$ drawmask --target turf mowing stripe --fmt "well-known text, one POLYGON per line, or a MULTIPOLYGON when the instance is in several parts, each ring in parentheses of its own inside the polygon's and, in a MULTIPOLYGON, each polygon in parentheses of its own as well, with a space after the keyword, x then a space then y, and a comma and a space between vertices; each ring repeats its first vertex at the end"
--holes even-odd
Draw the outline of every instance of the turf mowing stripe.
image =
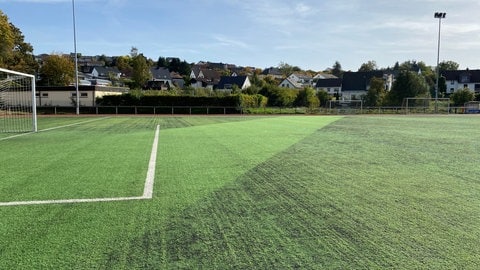
MULTIPOLYGON (((102 118, 97 118, 92 120, 88 120, 75 123, 61 126, 55 127, 39 130, 37 131, 40 132, 49 131, 62 128, 78 125, 91 122, 106 119, 111 117, 104 117, 102 118)), ((24 133, 18 134, 3 138, 0 138, 0 141, 14 138, 31 134, 35 134, 35 132, 27 132, 29 133, 24 133)))
POLYGON ((83 203, 102 202, 123 201, 138 200, 153 199, 153 190, 155 174, 156 160, 160 127, 161 126, 157 125, 152 146, 152 148, 144 187, 143 196, 127 197, 101 198, 83 199, 71 199, 49 200, 24 201, 4 202, 0 202, 0 207, 5 206, 12 206, 33 205, 56 204, 64 204, 83 203))

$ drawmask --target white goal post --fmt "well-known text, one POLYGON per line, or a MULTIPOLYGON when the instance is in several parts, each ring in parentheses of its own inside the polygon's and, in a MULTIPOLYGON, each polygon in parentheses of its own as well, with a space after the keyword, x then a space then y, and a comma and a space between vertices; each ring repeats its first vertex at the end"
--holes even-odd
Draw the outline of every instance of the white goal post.
POLYGON ((329 100, 328 105, 328 107, 330 111, 334 111, 337 113, 353 114, 362 113, 363 111, 363 100, 329 100))
POLYGON ((36 76, 6 69, 0 68, 0 133, 37 132, 37 127, 36 99, 35 84, 35 77, 36 76))
POLYGON ((404 108, 406 114, 413 113, 450 113, 450 99, 448 98, 404 98, 402 108, 404 108))

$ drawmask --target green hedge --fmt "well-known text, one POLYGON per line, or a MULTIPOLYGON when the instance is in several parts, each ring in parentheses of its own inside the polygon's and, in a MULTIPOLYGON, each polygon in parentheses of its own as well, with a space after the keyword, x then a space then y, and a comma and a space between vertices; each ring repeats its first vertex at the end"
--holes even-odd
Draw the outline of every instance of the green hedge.
POLYGON ((206 97, 184 96, 142 96, 138 97, 130 94, 125 94, 121 95, 108 95, 97 99, 97 105, 104 106, 209 106, 232 107, 236 107, 240 105, 240 99, 238 95, 225 96, 221 97, 206 97))

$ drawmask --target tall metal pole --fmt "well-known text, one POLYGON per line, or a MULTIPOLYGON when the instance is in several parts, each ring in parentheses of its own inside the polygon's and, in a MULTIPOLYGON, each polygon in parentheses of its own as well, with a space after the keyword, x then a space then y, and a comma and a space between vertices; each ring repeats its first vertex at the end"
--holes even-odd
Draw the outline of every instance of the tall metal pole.
POLYGON ((438 18, 439 20, 438 33, 438 39, 437 56, 436 73, 436 78, 435 97, 435 113, 438 113, 438 101, 439 83, 439 78, 440 74, 439 65, 440 49, 440 45, 441 23, 441 19, 445 18, 446 14, 447 13, 441 12, 437 12, 434 14, 434 18, 438 18))
POLYGON ((75 4, 74 0, 72 0, 73 21, 74 43, 74 47, 75 75, 75 79, 76 99, 76 114, 79 115, 80 113, 80 101, 79 88, 78 69, 78 59, 77 55, 76 36, 76 27, 75 8, 75 4))

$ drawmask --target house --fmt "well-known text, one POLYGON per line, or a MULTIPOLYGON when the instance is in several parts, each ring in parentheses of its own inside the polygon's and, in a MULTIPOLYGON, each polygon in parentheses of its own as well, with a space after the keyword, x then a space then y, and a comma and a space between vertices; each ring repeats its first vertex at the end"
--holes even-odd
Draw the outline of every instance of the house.
POLYGON ((266 69, 264 69, 261 75, 261 77, 265 77, 270 76, 274 78, 275 79, 283 79, 284 77, 280 69, 272 67, 266 69))
POLYGON ((235 84, 239 89, 245 89, 251 86, 251 83, 248 77, 249 76, 222 76, 218 84, 217 89, 218 90, 232 90, 235 84))
POLYGON ((338 98, 341 94, 342 90, 342 79, 336 78, 330 78, 326 79, 318 79, 315 85, 315 89, 318 91, 323 90, 327 92, 327 93, 331 95, 336 95, 338 98))
POLYGON ((120 79, 122 73, 119 71, 117 67, 92 66, 84 66, 86 67, 82 67, 82 72, 84 73, 85 77, 87 80, 96 79, 108 80, 113 79, 120 79))
POLYGON ((446 94, 451 94, 460 89, 468 88, 476 93, 480 93, 480 70, 470 70, 452 70, 444 71, 440 74, 445 78, 446 88, 446 94))
POLYGON ((306 86, 312 86, 313 79, 310 75, 298 73, 292 73, 292 74, 287 77, 290 79, 290 80, 300 84, 305 87, 306 86))
POLYGON ((289 77, 285 79, 279 84, 279 87, 286 88, 299 89, 299 90, 303 88, 303 85, 300 83, 294 80, 289 77))
POLYGON ((172 81, 173 85, 179 88, 184 88, 185 84, 184 78, 179 73, 175 72, 170 72, 170 74, 172 81))
POLYGON ((334 79, 339 78, 334 75, 328 73, 320 72, 321 73, 317 73, 313 78, 314 82, 315 80, 324 79, 334 79))
MULTIPOLYGON (((36 103, 38 107, 47 106, 74 106, 76 98, 76 90, 75 86, 36 86, 36 103)), ((107 95, 119 95, 128 92, 128 88, 118 87, 90 86, 79 85, 80 101, 80 106, 95 106, 97 98, 107 95)))
POLYGON ((167 68, 161 67, 152 67, 150 70, 151 78, 147 83, 147 84, 145 88, 147 89, 162 90, 166 90, 170 89, 173 85, 173 84, 170 72, 167 68))
POLYGON ((192 70, 190 76, 191 80, 190 81, 192 87, 197 88, 204 88, 213 89, 220 81, 221 76, 220 73, 212 69, 208 69, 203 67, 204 66, 196 65, 191 68, 193 69, 192 70))
POLYGON ((367 94, 368 90, 369 90, 370 80, 375 77, 384 79, 384 71, 369 71, 367 72, 344 72, 343 76, 341 93, 344 100, 350 100, 359 99, 363 96, 367 94))

